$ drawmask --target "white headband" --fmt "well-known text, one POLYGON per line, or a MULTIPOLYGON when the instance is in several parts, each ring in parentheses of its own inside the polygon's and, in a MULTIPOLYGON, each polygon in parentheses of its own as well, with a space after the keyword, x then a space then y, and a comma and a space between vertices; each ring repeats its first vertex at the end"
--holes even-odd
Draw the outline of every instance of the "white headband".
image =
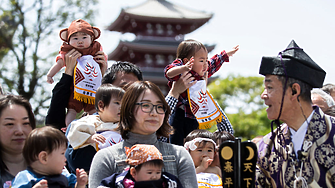
POLYGON ((194 139, 190 141, 189 141, 184 144, 184 148, 188 150, 189 149, 193 151, 198 148, 197 147, 195 144, 195 143, 205 141, 212 142, 216 148, 216 144, 212 139, 206 138, 201 138, 199 137, 194 139))

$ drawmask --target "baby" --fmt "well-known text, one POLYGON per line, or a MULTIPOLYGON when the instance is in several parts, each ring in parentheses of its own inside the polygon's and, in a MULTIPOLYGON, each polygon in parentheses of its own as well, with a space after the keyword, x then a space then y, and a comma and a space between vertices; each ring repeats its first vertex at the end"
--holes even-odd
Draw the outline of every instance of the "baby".
POLYGON ((68 187, 85 188, 88 180, 86 172, 82 169, 76 169, 76 176, 73 174, 69 174, 64 168, 66 164, 66 159, 64 155, 67 144, 67 140, 65 136, 61 131, 50 126, 45 126, 45 127, 34 129, 29 135, 25 143, 23 150, 23 155, 28 166, 27 170, 19 172, 13 181, 12 188, 23 187, 27 188, 61 187, 68 187))
POLYGON ((205 46, 201 42, 190 39, 181 42, 177 49, 176 60, 175 60, 164 68, 165 76, 168 80, 168 85, 171 87, 173 81, 178 81, 182 73, 187 72, 191 73, 196 83, 184 92, 180 94, 176 108, 170 119, 170 124, 175 130, 174 134, 171 137, 171 144, 183 145, 184 138, 193 130, 198 129, 207 129, 216 124, 219 130, 224 130, 233 132, 231 125, 222 109, 215 102, 207 90, 207 79, 211 77, 216 72, 219 70, 223 63, 229 61, 229 57, 236 53, 239 49, 238 45, 228 52, 223 51, 219 54, 214 55, 212 58, 208 59, 208 52, 205 46))
POLYGON ((207 187, 218 186, 222 186, 221 173, 221 169, 216 166, 210 166, 213 161, 216 153, 216 145, 213 133, 207 130, 198 129, 189 133, 185 140, 184 146, 189 152, 191 156, 195 166, 197 175, 198 186, 203 188, 207 187))
POLYGON ((145 187, 168 188, 172 187, 177 188, 183 187, 182 186, 178 178, 173 175, 166 172, 161 172, 164 166, 163 159, 162 155, 156 147, 152 145, 137 144, 129 148, 125 147, 127 157, 126 162, 130 165, 130 169, 120 174, 115 174, 102 180, 99 188, 106 187, 122 187, 126 188, 141 187, 145 187))
POLYGON ((77 19, 72 22, 69 27, 60 31, 59 36, 64 41, 61 47, 59 54, 56 59, 56 63, 52 66, 47 74, 47 82, 51 84, 53 81, 52 77, 65 66, 65 54, 72 53, 71 57, 77 59, 77 64, 74 71, 74 86, 71 88, 72 92, 69 100, 66 118, 66 127, 75 119, 77 114, 83 110, 91 114, 95 113, 94 102, 94 96, 97 89, 101 83, 102 76, 104 73, 104 67, 101 63, 99 64, 95 56, 102 52, 102 46, 97 40, 100 36, 100 29, 96 27, 92 27, 89 23, 81 19, 77 19))
POLYGON ((118 143, 123 140, 120 134, 116 129, 120 119, 120 115, 121 101, 125 92, 122 88, 116 87, 111 84, 103 84, 97 89, 95 100, 96 100, 95 104, 98 115, 90 115, 73 122, 69 125, 69 129, 67 135, 70 144, 66 156, 68 160, 68 164, 70 171, 74 172, 75 168, 82 168, 89 171, 93 157, 98 150, 105 148, 118 143))

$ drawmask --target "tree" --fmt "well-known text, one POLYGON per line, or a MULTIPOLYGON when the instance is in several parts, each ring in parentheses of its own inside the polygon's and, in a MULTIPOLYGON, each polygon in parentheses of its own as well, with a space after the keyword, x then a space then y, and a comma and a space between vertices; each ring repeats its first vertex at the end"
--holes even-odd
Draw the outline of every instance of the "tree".
POLYGON ((240 76, 228 75, 227 77, 222 79, 218 79, 210 84, 209 84, 208 88, 213 97, 217 101, 224 111, 233 111, 233 113, 227 113, 228 118, 232 124, 235 131, 235 136, 241 137, 244 139, 251 139, 259 135, 264 135, 270 131, 270 120, 268 120, 266 110, 265 112, 266 107, 263 101, 260 97, 263 90, 263 77, 244 77, 240 76))
POLYGON ((65 0, 61 1, 45 0, 2 0, 0 10, 0 60, 2 61, 0 67, 0 79, 6 90, 12 93, 21 95, 30 101, 34 109, 35 115, 38 115, 40 110, 48 106, 47 102, 50 97, 50 91, 47 90, 45 79, 40 79, 46 74, 48 69, 55 60, 56 50, 51 51, 48 47, 56 37, 59 43, 58 32, 59 30, 68 26, 70 22, 77 18, 81 18, 90 21, 94 18, 94 6, 99 0, 65 0))

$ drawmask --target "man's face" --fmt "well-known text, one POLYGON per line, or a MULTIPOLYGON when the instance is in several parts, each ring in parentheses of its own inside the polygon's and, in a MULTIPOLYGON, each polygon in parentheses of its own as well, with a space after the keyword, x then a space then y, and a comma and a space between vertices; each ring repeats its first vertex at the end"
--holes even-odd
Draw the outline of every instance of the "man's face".
POLYGON ((129 83, 134 83, 132 82, 138 81, 138 79, 135 74, 131 73, 119 72, 116 74, 116 78, 112 84, 113 85, 119 87, 123 87, 129 83))
POLYGON ((323 112, 324 112, 329 108, 325 100, 318 94, 312 94, 311 97, 313 105, 316 105, 320 107, 323 112))
MULTIPOLYGON (((265 103, 268 107, 266 111, 267 111, 267 115, 268 119, 272 120, 277 119, 280 111, 281 103, 283 92, 283 88, 282 83, 278 78, 276 75, 266 75, 264 81, 264 90, 261 96, 265 103)), ((280 120, 283 120, 285 117, 286 109, 288 108, 289 104, 288 105, 289 100, 287 92, 286 92, 285 96, 284 103, 280 120)))

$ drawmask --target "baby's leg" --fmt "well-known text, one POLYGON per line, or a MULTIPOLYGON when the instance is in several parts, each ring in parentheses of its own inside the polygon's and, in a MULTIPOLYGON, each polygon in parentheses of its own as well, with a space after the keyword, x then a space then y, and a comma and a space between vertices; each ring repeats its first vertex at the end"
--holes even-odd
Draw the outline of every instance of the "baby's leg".
POLYGON ((74 109, 68 109, 68 111, 66 117, 66 121, 65 119, 66 123, 66 127, 67 126, 74 120, 75 120, 77 113, 74 109))

